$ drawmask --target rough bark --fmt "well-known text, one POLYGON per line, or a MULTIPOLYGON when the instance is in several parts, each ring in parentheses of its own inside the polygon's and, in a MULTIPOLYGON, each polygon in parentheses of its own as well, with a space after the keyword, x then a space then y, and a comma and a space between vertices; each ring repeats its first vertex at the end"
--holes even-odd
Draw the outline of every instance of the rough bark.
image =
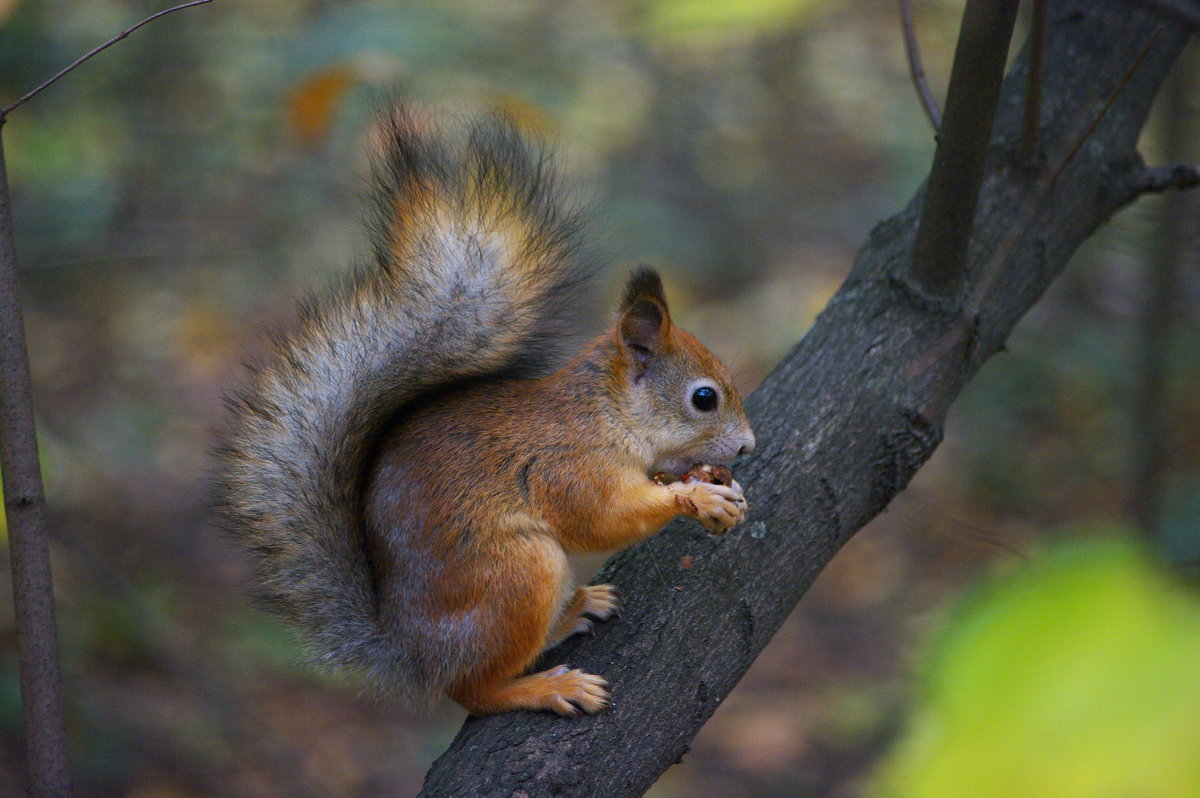
POLYGON ((1193 30, 1200 29, 1200 1, 1196 0, 1127 0, 1127 1, 1154 11, 1159 14, 1173 19, 1183 24, 1190 26, 1193 30))
POLYGON ((758 451, 736 469, 753 507, 750 521, 724 537, 709 537, 691 523, 678 522, 656 537, 611 559, 596 579, 618 584, 627 598, 623 617, 600 626, 595 638, 569 641, 547 655, 546 664, 565 662, 608 678, 615 707, 607 714, 573 720, 523 712, 469 721, 427 776, 424 796, 638 796, 686 753, 693 737, 733 687, 840 545, 889 504, 940 443, 946 411, 965 383, 994 352, 1093 230, 1140 192, 1142 163, 1134 148, 1153 95, 1187 37, 1182 27, 1116 0, 1075 0, 1052 4, 1046 61, 1042 135, 1035 167, 1018 163, 1015 152, 1021 133, 1025 62, 1020 58, 1004 88, 978 208, 961 306, 929 305, 913 287, 908 271, 922 192, 900 213, 875 228, 842 287, 811 330, 746 403, 760 442, 758 451), (1121 83, 1125 85, 1081 147, 1078 141, 1121 83))

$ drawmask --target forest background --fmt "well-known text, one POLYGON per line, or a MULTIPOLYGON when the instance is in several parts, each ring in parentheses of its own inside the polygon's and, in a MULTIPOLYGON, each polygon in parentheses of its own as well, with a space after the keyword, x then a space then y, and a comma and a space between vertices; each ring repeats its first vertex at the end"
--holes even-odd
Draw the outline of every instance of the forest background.
MULTIPOLYGON (((391 99, 449 115, 500 109, 555 145, 572 186, 594 207, 595 239, 612 265, 599 282, 611 289, 630 266, 647 261, 664 271, 676 319, 714 348, 749 391, 805 331, 843 278, 870 228, 903 205, 928 170, 934 135, 910 84, 895 2, 838 0, 321 2, 259 0, 189 9, 131 37, 25 107, 4 127, 51 525, 73 767, 80 795, 412 795, 463 717, 451 704, 415 719, 299 666, 292 636, 245 600, 246 561, 213 529, 201 482, 222 392, 271 326, 288 322, 296 298, 366 255, 360 212, 374 116, 391 99)), ((916 717, 974 606, 1035 567, 1094 567, 1103 583, 1152 570, 1145 580, 1177 587, 1194 620, 1190 578, 1200 573, 1200 360, 1195 233, 1163 234, 1163 205, 1192 197, 1145 197, 1100 231, 953 408, 944 444, 889 510, 847 544, 679 765, 656 784, 652 796, 856 795, 901 760, 916 717), (1173 256, 1173 311, 1152 302, 1151 285, 1173 256), (1165 449, 1145 446, 1150 427, 1166 429, 1165 449), (1161 384, 1144 374, 1146 362, 1162 362, 1161 384)), ((0 0, 0 104, 10 102, 76 56, 162 5, 138 2, 0 0)), ((12 604, 0 602, 0 793, 17 794, 24 783, 12 604)), ((1200 159, 1163 142, 1196 140, 1194 59, 1184 58, 1173 87, 1175 112, 1153 115, 1142 148, 1151 162, 1200 159)), ((935 95, 943 96, 962 2, 918 2, 915 19, 935 95)), ((1012 602, 996 605, 1015 624, 1028 609, 1012 602)), ((1087 599, 1075 584, 1064 601, 1087 599)))

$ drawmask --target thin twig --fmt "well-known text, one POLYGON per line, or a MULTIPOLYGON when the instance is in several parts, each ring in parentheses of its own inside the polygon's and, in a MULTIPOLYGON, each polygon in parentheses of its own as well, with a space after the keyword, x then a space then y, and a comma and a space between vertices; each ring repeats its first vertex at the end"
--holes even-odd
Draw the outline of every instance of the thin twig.
POLYGON ((1138 182, 1138 190, 1142 193, 1160 193, 1172 190, 1185 190, 1200 186, 1200 165, 1190 164, 1175 164, 1167 166, 1147 167, 1142 170, 1138 182))
POLYGON ((1035 155, 1038 145, 1041 112, 1046 28, 1047 24, 1047 0, 1034 0, 1029 38, 1029 54, 1022 134, 1019 149, 1019 156, 1023 162, 1031 162, 1035 155))
POLYGON ((930 89, 921 57, 915 29, 912 7, 912 0, 900 0, 901 20, 905 47, 912 80, 920 98, 924 109, 935 131, 941 127, 941 111, 930 89))
POLYGON ((153 14, 127 29, 85 54, 37 87, 9 105, 0 110, 0 120, 4 119, 9 113, 28 101, 73 70, 102 51, 128 36, 133 32, 145 25, 158 18, 179 10, 212 2, 212 0, 194 0, 153 14))

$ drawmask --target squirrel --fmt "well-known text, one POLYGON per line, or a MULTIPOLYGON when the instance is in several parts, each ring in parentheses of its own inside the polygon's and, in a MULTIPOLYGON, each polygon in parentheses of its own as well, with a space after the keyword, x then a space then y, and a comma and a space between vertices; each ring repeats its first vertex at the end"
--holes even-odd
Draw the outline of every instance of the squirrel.
POLYGON ((580 214, 565 207, 545 151, 524 142, 511 122, 496 117, 474 122, 458 140, 438 136, 400 110, 384 119, 384 152, 374 163, 373 260, 337 284, 328 296, 302 303, 296 330, 274 338, 271 351, 227 398, 226 422, 216 448, 215 499, 227 527, 255 556, 258 596, 299 631, 320 664, 355 672, 373 689, 414 705, 444 693, 475 715, 529 708, 567 715, 598 712, 610 704, 604 679, 566 666, 525 675, 541 652, 619 612, 620 594, 612 584, 573 587, 567 553, 616 550, 648 537, 681 513, 720 533, 745 519, 747 508, 741 486, 686 478, 664 483, 662 474, 681 475, 696 463, 725 464, 754 448, 754 435, 727 370, 696 338, 672 324, 661 280, 649 267, 636 270, 626 284, 615 323, 557 371, 551 370, 576 290, 591 272, 582 248, 580 214))

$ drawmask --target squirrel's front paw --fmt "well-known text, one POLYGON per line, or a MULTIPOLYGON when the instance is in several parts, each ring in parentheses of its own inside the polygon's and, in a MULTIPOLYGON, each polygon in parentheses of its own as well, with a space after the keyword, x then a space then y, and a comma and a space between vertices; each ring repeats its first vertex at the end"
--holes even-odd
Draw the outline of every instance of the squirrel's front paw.
POLYGON ((695 518, 709 531, 720 534, 731 528, 745 519, 748 508, 742 489, 736 481, 732 481, 730 485, 725 485, 696 481, 670 483, 667 487, 673 492, 676 504, 681 513, 695 518))

